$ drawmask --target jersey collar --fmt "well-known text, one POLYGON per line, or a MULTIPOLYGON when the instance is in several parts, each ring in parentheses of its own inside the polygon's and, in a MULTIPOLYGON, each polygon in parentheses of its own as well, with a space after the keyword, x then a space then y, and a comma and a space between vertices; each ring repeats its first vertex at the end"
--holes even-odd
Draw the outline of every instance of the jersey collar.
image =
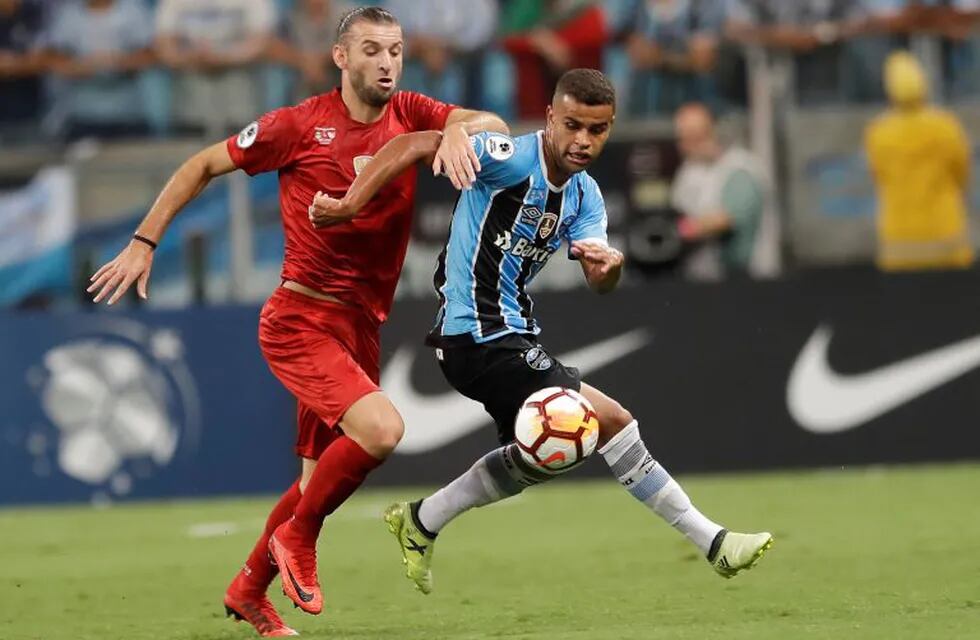
POLYGON ((543 148, 543 130, 538 130, 536 133, 540 167, 542 175, 549 189, 554 192, 560 192, 564 191, 571 181, 573 176, 570 176, 561 187, 556 186, 549 180, 547 166, 544 155, 543 148))
MULTIPOLYGON (((377 121, 370 123, 361 122, 352 117, 348 108, 342 97, 342 88, 338 85, 330 94, 341 114, 351 128, 361 127, 368 128, 373 127, 384 121, 390 107, 391 99, 383 108, 381 116, 377 121)), ((395 99, 393 94, 392 99, 395 99)))

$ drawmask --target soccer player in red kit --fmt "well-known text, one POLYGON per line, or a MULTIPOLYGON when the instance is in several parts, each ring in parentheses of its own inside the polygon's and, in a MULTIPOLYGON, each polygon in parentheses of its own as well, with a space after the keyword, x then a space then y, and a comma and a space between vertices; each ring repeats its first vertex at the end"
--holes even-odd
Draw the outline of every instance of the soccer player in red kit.
POLYGON ((354 223, 316 230, 310 222, 310 204, 318 192, 342 198, 359 171, 384 144, 398 134, 423 130, 442 130, 442 142, 432 170, 448 174, 457 188, 468 188, 480 166, 467 136, 488 129, 506 132, 507 126, 494 114, 459 109, 416 93, 395 91, 402 67, 402 32, 395 17, 381 8, 352 9, 340 22, 332 57, 342 72, 341 88, 294 106, 272 111, 224 142, 208 147, 184 163, 169 181, 127 247, 93 275, 90 290, 96 301, 116 302, 134 282, 141 297, 145 299, 154 249, 172 218, 215 177, 240 168, 250 174, 279 170, 281 215, 286 236, 282 283, 262 309, 259 326, 259 345, 273 373, 298 398, 298 433, 296 452, 302 459, 302 475, 277 502, 251 555, 224 595, 227 613, 250 622, 263 637, 293 636, 265 594, 278 569, 285 594, 306 612, 317 614, 323 607, 318 581, 315 548, 324 519, 345 501, 400 441, 404 427, 397 410, 379 388, 379 328, 387 317, 407 247, 414 199, 415 170, 406 171, 369 202, 358 203, 360 214, 354 223))

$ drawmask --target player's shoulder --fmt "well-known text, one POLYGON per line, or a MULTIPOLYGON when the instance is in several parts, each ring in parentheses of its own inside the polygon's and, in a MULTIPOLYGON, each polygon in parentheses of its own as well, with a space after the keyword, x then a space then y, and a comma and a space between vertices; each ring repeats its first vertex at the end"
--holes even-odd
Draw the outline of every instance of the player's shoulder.
POLYGON ((409 90, 398 90, 392 97, 389 102, 390 107, 398 114, 403 115, 418 109, 433 105, 439 104, 439 101, 423 93, 409 90))
POLYGON ((601 197, 601 190, 597 181, 586 171, 582 171, 574 174, 571 178, 572 182, 571 186, 579 191, 580 196, 584 199, 588 197, 598 196, 601 197))
POLYGON ((297 120, 302 121, 319 118, 325 116, 332 115, 338 110, 338 101, 334 95, 338 90, 336 89, 329 92, 311 96, 300 102, 283 108, 287 112, 297 120))
POLYGON ((537 138, 533 133, 515 137, 502 133, 486 131, 471 136, 471 143, 478 158, 482 159, 490 159, 499 163, 506 163, 530 171, 537 156, 537 138))
POLYGON ((422 93, 409 90, 399 90, 395 92, 390 101, 391 104, 396 107, 401 107, 418 101, 432 99, 422 93))

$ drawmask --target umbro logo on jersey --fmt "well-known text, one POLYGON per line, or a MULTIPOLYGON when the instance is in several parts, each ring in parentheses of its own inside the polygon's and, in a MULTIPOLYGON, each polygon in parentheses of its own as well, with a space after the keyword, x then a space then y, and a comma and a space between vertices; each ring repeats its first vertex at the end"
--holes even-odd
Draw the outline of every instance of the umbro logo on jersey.
POLYGON ((337 133, 335 127, 314 127, 314 139, 322 146, 329 146, 336 137, 337 133))
POLYGON ((540 218, 541 218, 542 214, 541 210, 535 206, 525 205, 520 212, 520 220, 522 223, 533 224, 537 223, 540 218))

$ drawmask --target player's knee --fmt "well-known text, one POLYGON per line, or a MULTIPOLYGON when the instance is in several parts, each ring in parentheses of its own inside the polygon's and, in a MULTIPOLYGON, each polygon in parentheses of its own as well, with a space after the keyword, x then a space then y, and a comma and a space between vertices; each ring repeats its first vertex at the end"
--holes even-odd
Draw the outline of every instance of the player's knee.
POLYGON ((614 401, 600 416, 600 435, 598 443, 600 447, 609 441, 634 421, 632 414, 618 403, 614 401))
POLYGON ((404 424, 397 412, 385 412, 374 419, 363 436, 368 441, 370 453, 384 457, 391 453, 399 443, 404 433, 404 424))
POLYGON ((389 453, 394 450, 404 435, 404 424, 400 416, 396 415, 387 418, 380 423, 378 431, 378 446, 389 453))
POLYGON ((609 428, 617 433, 634 421, 632 414, 617 402, 613 402, 611 407, 608 410, 608 415, 599 417, 603 426, 608 425, 609 428))

